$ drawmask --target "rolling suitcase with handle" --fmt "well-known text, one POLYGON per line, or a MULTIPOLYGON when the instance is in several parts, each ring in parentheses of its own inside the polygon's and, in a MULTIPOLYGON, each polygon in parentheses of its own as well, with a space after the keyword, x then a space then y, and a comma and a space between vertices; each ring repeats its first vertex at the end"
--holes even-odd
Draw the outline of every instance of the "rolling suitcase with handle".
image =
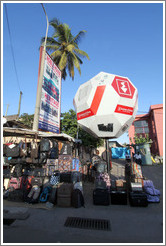
POLYGON ((130 192, 129 195, 129 201, 131 206, 146 207, 148 206, 148 202, 146 193, 144 192, 130 192))
POLYGON ((107 189, 94 189, 93 192, 93 204, 96 205, 105 205, 105 206, 110 204, 110 197, 109 193, 107 189))

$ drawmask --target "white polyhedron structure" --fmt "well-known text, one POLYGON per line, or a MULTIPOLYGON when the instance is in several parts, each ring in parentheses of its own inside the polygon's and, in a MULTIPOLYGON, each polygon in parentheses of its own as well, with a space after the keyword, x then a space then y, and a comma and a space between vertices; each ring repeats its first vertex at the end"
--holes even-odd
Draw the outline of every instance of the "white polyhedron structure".
POLYGON ((131 82, 128 78, 102 72, 100 73, 87 82, 81 85, 78 90, 75 96, 74 101, 74 105, 77 115, 77 120, 80 126, 85 130, 95 137, 106 138, 116 138, 122 135, 126 131, 127 131, 135 118, 138 107, 138 93, 136 88, 131 82))

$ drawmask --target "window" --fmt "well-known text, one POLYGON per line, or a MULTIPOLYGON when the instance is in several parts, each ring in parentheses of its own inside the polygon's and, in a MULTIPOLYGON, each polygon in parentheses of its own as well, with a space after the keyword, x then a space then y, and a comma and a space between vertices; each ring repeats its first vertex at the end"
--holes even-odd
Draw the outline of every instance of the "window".
POLYGON ((149 133, 148 122, 149 121, 143 120, 141 121, 136 121, 134 122, 135 132, 137 134, 145 134, 149 133))

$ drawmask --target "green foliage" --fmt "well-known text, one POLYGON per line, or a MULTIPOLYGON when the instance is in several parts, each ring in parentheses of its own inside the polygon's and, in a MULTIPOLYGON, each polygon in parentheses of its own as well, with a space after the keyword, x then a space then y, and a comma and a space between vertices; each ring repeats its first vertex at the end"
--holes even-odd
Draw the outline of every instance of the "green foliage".
POLYGON ((74 110, 70 109, 69 112, 62 113, 61 116, 61 132, 63 132, 73 137, 74 138, 76 138, 77 134, 77 123, 76 114, 74 110))
MULTIPOLYGON (((73 80, 74 78, 74 68, 76 68, 79 72, 81 76, 81 72, 80 65, 84 62, 80 59, 85 56, 88 60, 90 58, 89 57, 87 53, 79 49, 78 45, 81 39, 85 34, 86 31, 84 30, 81 31, 75 36, 72 35, 71 30, 67 24, 63 23, 61 23, 58 19, 54 18, 49 24, 54 28, 54 32, 52 36, 47 38, 46 49, 52 53, 50 54, 52 58, 56 64, 60 69, 62 73, 62 78, 65 80, 68 71, 69 75, 73 80)), ((44 36, 41 40, 42 45, 44 42, 45 38, 44 36)))
POLYGON ((75 138, 77 137, 77 129, 78 131, 78 138, 82 140, 82 144, 85 146, 90 146, 97 147, 103 145, 103 140, 101 139, 97 139, 92 136, 85 131, 81 128, 78 126, 77 121, 76 114, 74 110, 70 109, 69 112, 62 113, 61 116, 61 130, 62 132, 67 134, 75 138))
POLYGON ((19 118, 20 121, 27 126, 29 126, 31 129, 33 126, 34 114, 30 115, 28 113, 25 113, 21 114, 21 116, 19 118))
POLYGON ((141 135, 137 136, 139 135, 135 134, 135 138, 134 136, 133 141, 131 137, 130 140, 133 146, 135 144, 148 143, 152 143, 152 140, 150 139, 148 134, 144 135, 146 136, 144 137, 141 135))

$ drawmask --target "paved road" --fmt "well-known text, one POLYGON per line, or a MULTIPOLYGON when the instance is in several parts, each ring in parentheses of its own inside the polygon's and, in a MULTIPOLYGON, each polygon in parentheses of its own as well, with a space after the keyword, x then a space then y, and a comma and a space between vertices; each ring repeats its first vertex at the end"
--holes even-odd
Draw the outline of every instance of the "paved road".
MULTIPOLYGON (((92 198, 93 184, 89 182, 84 183, 85 207, 77 209, 73 208, 65 208, 55 207, 50 210, 43 209, 33 205, 29 208, 30 216, 27 220, 17 220, 10 226, 4 226, 3 235, 3 243, 163 243, 163 194, 163 169, 161 164, 156 166, 142 166, 143 175, 153 181, 156 188, 160 190, 161 194, 161 202, 158 204, 149 204, 148 207, 143 208, 139 207, 130 207, 130 205, 120 205, 98 206, 93 206, 92 198), (64 224, 68 216, 76 216, 86 218, 93 218, 110 220, 111 226, 111 231, 79 229, 64 227, 64 224)), ((124 161, 121 162, 114 160, 113 164, 119 164, 124 165, 124 161)), ((23 204, 10 203, 10 206, 14 204, 21 206, 26 206, 23 204)))

